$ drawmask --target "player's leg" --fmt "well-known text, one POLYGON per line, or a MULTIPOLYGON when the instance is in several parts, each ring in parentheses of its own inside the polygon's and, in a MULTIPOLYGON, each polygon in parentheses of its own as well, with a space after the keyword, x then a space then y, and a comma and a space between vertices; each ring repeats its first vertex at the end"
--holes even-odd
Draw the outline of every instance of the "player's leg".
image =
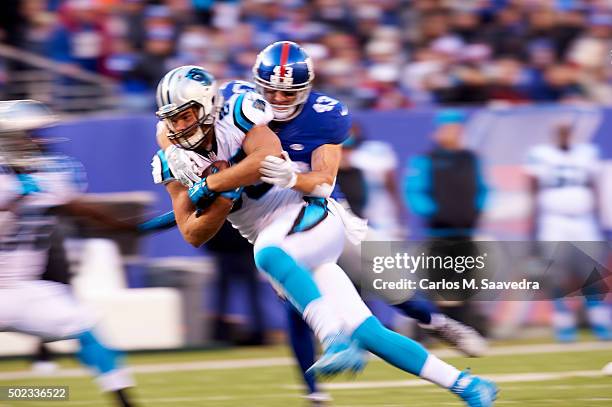
POLYGON ((571 260, 571 256, 569 256, 563 240, 571 240, 571 225, 566 217, 542 213, 537 220, 537 241, 542 242, 539 246, 539 252, 543 259, 551 263, 550 272, 554 277, 552 281, 551 296, 553 302, 552 325, 556 339, 560 342, 574 342, 577 338, 577 332, 576 317, 564 297, 564 293, 568 289, 571 271, 568 266, 567 261, 571 260))
MULTIPOLYGON (((47 258, 47 263, 44 271, 40 278, 45 281, 51 281, 67 285, 70 284, 70 279, 69 264, 64 246, 64 237, 62 232, 57 225, 53 231, 49 239, 49 248, 47 258)), ((54 361, 53 354, 44 340, 40 339, 39 345, 33 358, 32 369, 43 374, 49 374, 58 369, 58 365, 54 361)))
POLYGON ((580 251, 590 257, 589 261, 582 262, 576 257, 574 266, 577 272, 577 279, 585 282, 581 293, 584 297, 587 318, 594 335, 601 340, 612 340, 612 319, 610 305, 604 301, 607 290, 604 280, 604 272, 598 272, 597 269, 602 270, 599 265, 606 265, 608 250, 608 244, 605 240, 600 227, 593 216, 586 216, 574 220, 573 226, 575 239, 582 241, 574 243, 580 251))
MULTIPOLYGON (((487 349, 486 340, 474 329, 442 314, 434 303, 421 293, 406 293, 393 290, 378 290, 372 294, 393 306, 405 315, 416 320, 427 333, 455 347, 468 356, 481 356, 487 349)), ((362 274, 364 270, 372 270, 366 264, 372 264, 373 260, 363 258, 360 244, 356 244, 346 241, 343 251, 338 261, 338 265, 344 270, 354 284, 361 286, 364 281, 369 281, 370 277, 362 274)), ((367 239, 374 240, 378 239, 385 240, 385 236, 378 235, 369 228, 367 239)))
POLYGON ((303 319, 300 313, 296 310, 288 302, 286 307, 288 319, 288 328, 290 344, 298 364, 299 369, 307 389, 307 398, 310 402, 312 406, 317 406, 331 399, 329 395, 325 393, 319 392, 315 376, 311 374, 306 373, 309 367, 315 363, 315 347, 310 328, 303 319))
POLYGON ((339 240, 325 248, 325 252, 321 253, 319 242, 321 230, 318 226, 328 216, 324 202, 316 202, 303 206, 288 208, 260 233, 254 245, 254 250, 256 265, 287 298, 300 313, 322 343, 325 353, 317 362, 327 374, 334 374, 346 370, 359 370, 363 368, 364 362, 361 352, 344 332, 343 322, 329 305, 329 299, 323 298, 313 278, 308 264, 297 260, 295 256, 289 253, 284 243, 288 240, 300 243, 300 251, 306 253, 308 257, 319 254, 319 258, 329 257, 336 260, 342 250, 343 240, 342 234, 336 236, 339 240))
POLYGON ((93 331, 93 320, 87 311, 81 306, 75 302, 65 286, 57 283, 41 281, 34 281, 21 283, 10 289, 5 289, 1 295, 12 300, 12 310, 5 308, 0 314, 0 321, 7 321, 7 329, 35 335, 45 339, 56 340, 74 338, 79 341, 80 349, 78 356, 81 361, 96 372, 96 380, 103 391, 115 394, 118 404, 123 407, 131 406, 126 390, 134 385, 132 377, 123 367, 117 353, 104 345, 93 331))
POLYGON ((352 338, 358 341, 363 348, 373 353, 394 366, 448 389, 459 396, 470 406, 491 406, 496 397, 497 389, 494 383, 469 374, 468 372, 462 372, 431 354, 420 344, 386 328, 373 316, 342 269, 334 263, 328 263, 318 267, 315 271, 314 277, 324 296, 328 296, 331 300, 335 309, 344 319, 345 323, 352 334, 352 338))
POLYGON ((429 334, 455 347, 468 356, 476 357, 484 354, 487 348, 486 340, 474 329, 441 313, 435 304, 421 293, 417 291, 410 299, 401 303, 392 305, 397 309, 400 310, 403 314, 416 320, 422 329, 429 334))

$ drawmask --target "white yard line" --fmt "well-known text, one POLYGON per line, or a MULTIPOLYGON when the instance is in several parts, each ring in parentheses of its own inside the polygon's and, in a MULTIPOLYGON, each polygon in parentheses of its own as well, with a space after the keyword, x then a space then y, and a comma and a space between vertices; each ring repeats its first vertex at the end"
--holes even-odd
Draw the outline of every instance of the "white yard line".
MULTIPOLYGON (((602 372, 598 370, 587 370, 585 371, 545 372, 532 372, 508 374, 488 374, 484 377, 494 380, 497 383, 518 383, 547 381, 578 377, 599 377, 603 376, 602 372)), ((409 380, 383 381, 363 381, 347 382, 327 383, 322 386, 328 390, 344 390, 367 389, 395 388, 428 386, 433 384, 421 379, 413 379, 409 380)))
MULTIPOLYGON (((225 370, 288 366, 294 365, 294 359, 289 357, 276 357, 272 358, 257 358, 226 360, 219 360, 192 362, 180 362, 149 364, 141 364, 131 365, 130 370, 135 373, 158 373, 178 371, 225 370)), ((579 352, 603 350, 612 350, 612 342, 584 342, 571 344, 523 345, 494 347, 489 350, 487 356, 538 354, 564 352, 579 352)), ((29 370, 0 372, 0 381, 15 380, 50 377, 29 370)), ((51 377, 56 378, 89 376, 87 369, 77 368, 71 369, 61 369, 54 373, 51 377)), ((450 357, 459 355, 456 351, 447 348, 432 352, 439 357, 450 357)))

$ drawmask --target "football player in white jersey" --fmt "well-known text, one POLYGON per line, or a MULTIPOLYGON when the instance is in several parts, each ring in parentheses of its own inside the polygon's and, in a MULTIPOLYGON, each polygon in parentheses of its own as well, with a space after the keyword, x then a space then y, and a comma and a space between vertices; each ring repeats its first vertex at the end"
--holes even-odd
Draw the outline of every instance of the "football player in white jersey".
MULTIPOLYGON (((532 233, 536 240, 544 242, 596 242, 604 240, 599 224, 598 189, 602 169, 597 146, 593 144, 575 142, 572 138, 572 125, 567 122, 561 122, 556 125, 553 143, 534 146, 528 153, 526 171, 530 178, 530 190, 533 198, 532 233)), ((601 301, 601 292, 584 292, 588 318, 595 335, 602 340, 612 340, 612 321, 609 307, 601 301)), ((553 326, 558 340, 564 342, 575 341, 577 336, 576 321, 574 314, 562 298, 557 298, 554 305, 553 326)), ((564 270, 556 270, 555 282, 563 284, 573 277, 581 278, 585 283, 593 269, 587 269, 576 263, 561 245, 554 256, 570 256, 558 262, 564 264, 564 270)), ((595 243, 586 243, 593 249, 602 249, 595 243)), ((590 288, 597 290, 596 284, 589 284, 590 288)), ((604 253, 592 253, 596 258, 604 253)), ((595 259, 602 263, 603 259, 595 259)))
POLYGON ((50 234, 53 230, 55 219, 48 213, 49 209, 69 203, 80 193, 83 185, 81 169, 66 157, 43 154, 28 133, 34 129, 52 124, 56 118, 39 102, 28 100, 0 102, 0 331, 13 331, 31 334, 47 340, 77 339, 80 346, 78 356, 81 362, 96 372, 97 380, 103 391, 115 393, 118 406, 131 406, 126 389, 134 385, 132 377, 121 365, 116 352, 106 347, 93 331, 95 321, 88 311, 76 302, 64 284, 39 280, 45 268, 48 255, 50 234))
POLYGON ((262 96, 254 92, 237 93, 225 100, 219 114, 215 115, 213 98, 217 97, 214 79, 203 68, 187 66, 175 69, 165 76, 158 87, 158 115, 166 125, 160 129, 174 145, 158 152, 153 161, 154 178, 158 182, 164 182, 172 198, 177 222, 185 239, 198 246, 212 236, 226 217, 239 231, 253 243, 257 266, 302 314, 324 345, 325 353, 311 368, 311 373, 327 375, 346 370, 360 370, 363 366, 355 346, 368 350, 401 369, 449 389, 460 397, 470 406, 491 406, 498 390, 492 382, 458 370, 432 355, 417 343, 383 327, 362 301, 349 279, 336 264, 344 245, 345 231, 348 238, 358 238, 359 232, 349 215, 335 201, 321 196, 320 178, 290 182, 292 189, 259 181, 259 176, 250 172, 254 157, 262 161, 271 157, 288 157, 280 149, 278 139, 265 125, 272 119, 272 110, 262 96), (214 169, 202 173, 203 178, 188 189, 179 182, 172 180, 172 168, 185 162, 175 148, 188 149, 188 155, 201 171, 211 163, 214 169), (224 160, 233 165, 216 173, 214 160, 224 160), (239 195, 229 190, 245 186, 239 195), (263 137, 267 145, 258 144, 263 137), (348 345, 344 335, 350 335, 348 345))

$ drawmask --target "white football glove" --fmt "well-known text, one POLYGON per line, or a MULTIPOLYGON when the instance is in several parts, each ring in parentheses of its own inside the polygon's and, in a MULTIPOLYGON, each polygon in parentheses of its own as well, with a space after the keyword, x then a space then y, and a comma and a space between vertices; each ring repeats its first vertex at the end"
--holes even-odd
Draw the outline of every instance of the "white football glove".
POLYGON ((262 175, 261 180, 267 183, 277 185, 283 188, 291 188, 297 183, 297 174, 295 165, 291 160, 287 152, 283 150, 282 154, 283 158, 270 155, 266 156, 264 160, 261 163, 260 172, 262 175))
POLYGON ((187 151, 174 145, 167 147, 165 151, 164 151, 168 166, 175 178, 177 180, 182 184, 188 187, 192 186, 201 179, 199 175, 200 173, 200 167, 191 157, 187 151))

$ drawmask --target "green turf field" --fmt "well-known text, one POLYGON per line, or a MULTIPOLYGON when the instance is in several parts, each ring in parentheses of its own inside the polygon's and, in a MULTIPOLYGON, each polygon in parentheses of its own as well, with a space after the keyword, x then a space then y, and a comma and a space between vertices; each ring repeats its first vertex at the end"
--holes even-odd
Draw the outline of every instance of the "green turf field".
MULTIPOLYGON (((307 406, 300 397, 299 381, 294 367, 290 365, 289 350, 283 347, 271 347, 196 352, 143 354, 129 356, 128 361, 135 370, 138 387, 136 393, 141 406, 260 406, 264 407, 307 406)), ((552 344, 504 344, 493 348, 493 355, 478 359, 450 357, 443 358, 461 368, 471 367, 473 372, 491 377, 498 381, 501 391, 498 406, 612 406, 612 377, 601 376, 600 370, 607 362, 612 361, 612 345, 593 342, 583 342, 571 347, 559 348, 552 344)), ((445 391, 407 375, 377 360, 372 360, 365 373, 356 378, 339 377, 329 383, 335 406, 408 406, 412 407, 461 406, 462 402, 445 391)), ((29 372, 25 361, 0 361, 0 385, 70 385, 70 402, 0 402, 0 406, 112 406, 110 402, 102 397, 89 377, 83 376, 74 361, 62 360, 62 373, 78 377, 38 378, 7 378, 7 375, 29 372)))

